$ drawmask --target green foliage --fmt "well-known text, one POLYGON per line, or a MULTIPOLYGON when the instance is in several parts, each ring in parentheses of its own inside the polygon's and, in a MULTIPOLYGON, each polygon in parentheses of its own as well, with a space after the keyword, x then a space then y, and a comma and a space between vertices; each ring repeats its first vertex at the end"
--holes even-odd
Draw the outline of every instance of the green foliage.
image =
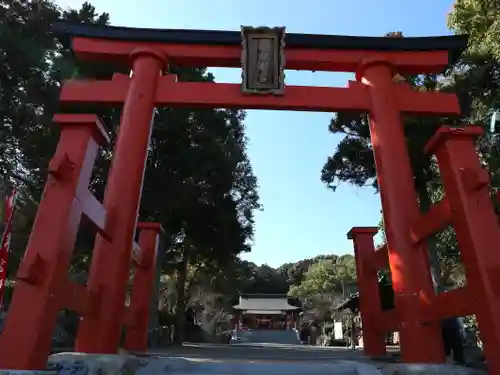
POLYGON ((457 34, 469 34, 469 43, 467 49, 450 75, 458 92, 466 91, 470 97, 471 103, 471 113, 467 114, 472 122, 488 123, 492 109, 500 109, 499 95, 500 79, 500 2, 493 0, 456 0, 452 10, 448 17, 448 27, 457 34))
POLYGON ((500 3, 495 0, 456 0, 448 19, 448 26, 456 32, 462 34, 468 34, 470 42, 468 49, 468 55, 485 56, 490 56, 499 62, 500 58, 500 3))
MULTIPOLYGON (((365 113, 343 112, 334 116, 329 126, 329 131, 334 134, 345 134, 344 138, 338 144, 334 154, 328 158, 322 170, 321 180, 335 191, 338 184, 347 182, 360 187, 370 185, 377 189, 376 172, 372 146, 370 140, 370 133, 367 115, 365 113)), ((403 118, 405 135, 412 165, 415 175, 415 184, 420 185, 425 181, 435 177, 429 160, 423 156, 423 148, 439 126, 450 121, 442 118, 437 118, 406 116, 403 118)), ((409 83, 415 90, 424 91, 435 91, 439 86, 438 76, 430 75, 403 78, 399 76, 395 77, 395 82, 409 83)))
MULTIPOLYGON (((249 250, 254 228, 253 211, 260 209, 256 178, 247 155, 243 111, 222 109, 201 110, 158 108, 154 120, 140 211, 140 220, 160 221, 167 232, 160 257, 161 272, 172 275, 177 284, 177 312, 181 317, 185 308, 185 296, 198 280, 206 280, 206 276, 219 270, 231 268, 238 254, 249 250)), ((80 9, 60 10, 53 2, 46 0, 34 1, 15 0, 0 6, 0 116, 0 171, 2 192, 6 185, 15 185, 20 192, 20 203, 15 217, 11 255, 9 261, 9 274, 14 273, 26 246, 46 178, 46 168, 54 152, 60 133, 51 123, 52 116, 59 111, 95 113, 102 118, 113 140, 116 136, 122 109, 91 105, 67 108, 61 108, 58 99, 61 81, 65 79, 92 78, 109 79, 118 68, 104 64, 74 61, 71 52, 63 48, 51 31, 51 23, 60 17, 70 22, 103 25, 109 24, 109 14, 98 14, 90 3, 84 3, 80 9)), ((94 233, 83 225, 79 233, 69 276, 81 282, 85 281, 93 244, 94 233)), ((111 149, 102 151, 93 174, 90 189, 98 199, 102 199, 112 154, 111 149)), ((171 67, 181 81, 213 82, 214 77, 202 68, 171 67)))
POLYGON ((335 259, 326 259, 312 264, 305 274, 302 282, 298 285, 294 285, 290 287, 289 295, 294 297, 305 298, 317 294, 342 293, 342 283, 355 281, 356 278, 354 258, 350 255, 346 255, 335 259))
MULTIPOLYGON (((200 268, 196 273, 192 272, 193 268, 189 267, 188 283, 192 288, 188 293, 197 292, 196 288, 202 289, 206 292, 219 294, 224 297, 219 300, 220 304, 229 307, 237 303, 239 294, 286 294, 302 302, 304 293, 296 293, 306 289, 311 291, 311 284, 319 285, 320 277, 324 285, 323 292, 328 293, 342 291, 342 282, 351 282, 355 280, 355 270, 354 257, 350 255, 341 256, 333 255, 321 255, 311 259, 306 259, 293 263, 287 263, 275 269, 265 264, 259 266, 253 263, 238 259, 229 267, 219 270, 206 272, 200 268), (288 277, 295 274, 295 279, 288 277)), ((164 277, 167 285, 168 277, 164 277)))
MULTIPOLYGON (((440 200, 443 195, 435 161, 423 155, 423 147, 441 124, 458 125, 468 122, 487 125, 494 108, 499 108, 500 67, 497 54, 500 43, 498 31, 500 3, 494 1, 472 0, 458 0, 448 20, 449 25, 455 32, 471 34, 468 50, 456 65, 442 76, 430 75, 423 75, 407 77, 394 76, 394 83, 407 82, 416 91, 443 91, 456 93, 463 110, 463 118, 447 118, 404 116, 403 121, 404 131, 414 177, 414 183, 422 211, 426 211, 431 203, 440 200)), ((332 156, 328 158, 323 168, 321 178, 324 183, 335 191, 339 183, 347 183, 357 186, 372 186, 377 189, 376 172, 367 117, 364 113, 337 113, 332 120, 329 129, 333 133, 345 135, 332 156)), ((434 273, 439 262, 442 280, 447 284, 463 284, 463 270, 461 270, 458 246, 453 230, 449 228, 428 242, 434 273)), ((494 191, 500 186, 500 153, 497 134, 488 134, 478 142, 478 151, 490 173, 494 191)), ((386 37, 403 37, 402 32, 388 33, 386 37)))
MULTIPOLYGON (((249 251, 249 242, 253 235, 253 211, 259 208, 256 180, 246 153, 246 142, 243 123, 245 112, 234 110, 198 110, 159 108, 155 117, 140 215, 144 219, 161 221, 167 232, 165 270, 169 261, 183 259, 184 249, 189 248, 189 263, 219 264, 231 262, 240 251, 249 251), (189 246, 179 246, 179 237, 189 242, 189 246)), ((15 252, 22 253, 45 179, 45 170, 57 144, 58 131, 50 126, 52 115, 59 110, 58 97, 60 80, 77 77, 110 78, 114 68, 93 63, 77 64, 51 33, 50 24, 58 18, 78 23, 108 24, 108 14, 98 14, 90 3, 86 3, 78 10, 61 11, 50 1, 25 2, 13 1, 10 6, 0 8, 3 32, 0 36, 3 52, 1 63, 2 117, 1 144, 5 151, 1 153, 0 162, 1 173, 22 189, 24 201, 16 224, 13 247, 15 252)), ((98 198, 103 196, 111 155, 110 151, 103 153, 95 171, 91 187, 98 198)), ((120 108, 73 108, 79 112, 96 111, 104 120, 111 135, 116 136, 120 114, 120 108)), ((176 68, 180 80, 210 82, 214 78, 205 69, 191 68, 176 68)), ((80 238, 82 267, 86 267, 93 236, 83 234, 80 238)))
MULTIPOLYGON (((470 104, 470 112, 466 114, 471 123, 484 124, 487 128, 494 110, 500 111, 500 2, 492 0, 457 0, 454 5, 453 9, 448 18, 448 26, 457 34, 469 34, 469 43, 468 48, 455 68, 450 74, 450 80, 458 91, 464 91, 468 93, 470 104)), ((478 144, 478 150, 490 174, 493 190, 497 191, 500 186, 500 151, 497 133, 487 133, 478 144)))
MULTIPOLYGON (((59 81, 72 75, 76 66, 69 54, 57 41, 51 31, 51 23, 60 17, 84 23, 92 23, 107 24, 108 14, 97 14, 92 6, 86 2, 79 11, 61 11, 50 1, 12 1, 0 8, 0 43, 2 47, 0 54, 0 120, 0 166, 0 174, 5 185, 15 185, 19 193, 18 207, 14 219, 12 242, 12 253, 9 259, 9 275, 14 272, 26 246, 44 183, 46 167, 53 154, 60 133, 51 123, 52 115, 59 110, 58 96, 60 87, 59 81)), ((88 257, 89 246, 79 240, 76 249, 76 263, 80 263, 88 257)))
POLYGON ((324 318, 330 315, 333 308, 340 303, 344 296, 344 284, 355 283, 356 277, 355 259, 351 254, 338 257, 329 257, 329 259, 322 259, 312 264, 309 268, 300 284, 290 286, 288 296, 298 298, 306 310, 312 311, 319 317, 324 318))
POLYGON ((307 259, 294 263, 288 263, 284 264, 278 268, 278 272, 282 275, 289 285, 297 285, 301 283, 303 279, 305 274, 313 263, 315 263, 316 259, 307 259))

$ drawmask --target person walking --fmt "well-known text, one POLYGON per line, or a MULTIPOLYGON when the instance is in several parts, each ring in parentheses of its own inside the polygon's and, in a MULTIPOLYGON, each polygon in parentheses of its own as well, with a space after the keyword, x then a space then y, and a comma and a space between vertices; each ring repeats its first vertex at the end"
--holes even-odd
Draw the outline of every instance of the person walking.
POLYGON ((346 332, 346 346, 354 351, 356 348, 357 334, 357 330, 355 320, 354 318, 353 318, 349 320, 348 324, 348 328, 346 332))

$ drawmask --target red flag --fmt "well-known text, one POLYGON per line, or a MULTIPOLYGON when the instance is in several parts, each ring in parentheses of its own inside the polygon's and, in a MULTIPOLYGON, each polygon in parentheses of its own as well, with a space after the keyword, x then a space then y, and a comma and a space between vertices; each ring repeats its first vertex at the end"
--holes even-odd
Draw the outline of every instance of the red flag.
POLYGON ((12 224, 15 205, 16 193, 15 190, 11 196, 6 198, 4 202, 4 211, 5 215, 4 219, 5 227, 4 232, 1 239, 0 256, 0 306, 2 305, 4 292, 7 273, 7 266, 8 256, 10 244, 10 239, 12 228, 12 224))

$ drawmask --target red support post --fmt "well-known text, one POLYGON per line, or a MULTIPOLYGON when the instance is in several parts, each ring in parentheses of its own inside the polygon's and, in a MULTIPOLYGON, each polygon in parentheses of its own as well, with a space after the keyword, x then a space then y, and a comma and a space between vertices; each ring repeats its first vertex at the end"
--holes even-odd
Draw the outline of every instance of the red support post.
POLYGON ((392 82, 394 72, 392 66, 384 61, 369 60, 357 75, 361 82, 369 87, 371 99, 371 108, 369 112, 369 123, 385 222, 388 223, 386 230, 390 267, 395 295, 396 308, 402 319, 400 331, 401 337, 402 357, 405 362, 423 363, 441 363, 445 361, 440 325, 436 322, 423 325, 419 301, 420 293, 430 296, 434 293, 430 271, 427 265, 425 244, 415 244, 410 238, 410 225, 419 217, 419 213, 408 152, 400 116, 400 109, 394 94, 395 86, 392 82))
POLYGON ((363 324, 363 332, 364 354, 371 356, 382 356, 386 354, 385 338, 385 334, 377 325, 382 313, 376 266, 371 261, 375 255, 375 250, 373 240, 374 235, 378 232, 378 227, 353 227, 347 234, 348 239, 353 240, 356 264, 356 271, 360 302, 360 312, 363 324))
POLYGON ((500 322, 498 318, 500 314, 500 253, 496 250, 500 243, 500 231, 496 214, 491 200, 489 188, 489 175, 482 167, 478 157, 475 145, 475 137, 482 135, 482 127, 470 126, 462 128, 442 127, 430 142, 427 148, 428 152, 434 151, 439 164, 442 181, 446 196, 449 201, 453 212, 452 223, 455 229, 460 250, 461 258, 465 266, 467 277, 467 296, 474 299, 470 302, 474 306, 490 374, 500 374, 500 322))
POLYGON ((18 270, 15 290, 0 338, 0 368, 9 369, 45 369, 51 346, 51 341, 57 316, 61 308, 66 307, 68 284, 67 274, 82 214, 85 214, 89 182, 100 144, 104 144, 110 140, 95 115, 55 115, 54 121, 62 126, 60 139, 56 152, 48 167, 48 178, 25 254, 18 270))
POLYGON ((134 51, 131 56, 133 63, 133 74, 125 102, 120 126, 104 200, 104 206, 110 211, 109 226, 111 228, 109 241, 99 236, 96 240, 89 278, 89 288, 100 288, 103 292, 101 308, 98 316, 85 316, 81 321, 77 336, 76 351, 98 353, 116 353, 119 344, 125 306, 124 301, 129 275, 129 266, 131 258, 131 247, 133 242, 142 188, 145 166, 152 128, 152 119, 155 108, 155 98, 159 79, 167 58, 153 49, 142 48, 134 51))
POLYGON ((163 233, 163 229, 159 223, 151 223, 143 222, 138 224, 138 228, 140 231, 139 246, 141 250, 139 257, 136 261, 135 273, 134 274, 132 292, 130 305, 128 309, 128 313, 131 318, 130 322, 132 323, 127 329, 125 340, 124 348, 129 351, 138 352, 147 352, 149 320, 150 316, 151 300, 153 296, 156 273, 156 261, 159 242, 159 234, 163 233))

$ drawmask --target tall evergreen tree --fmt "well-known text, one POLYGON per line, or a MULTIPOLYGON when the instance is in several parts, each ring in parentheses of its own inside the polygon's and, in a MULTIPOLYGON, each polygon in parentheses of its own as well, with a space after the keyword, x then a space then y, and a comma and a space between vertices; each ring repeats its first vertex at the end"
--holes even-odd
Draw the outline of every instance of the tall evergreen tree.
MULTIPOLYGON (((140 212, 141 219, 160 221, 166 230, 161 266, 164 272, 170 272, 169 266, 174 264, 180 280, 185 280, 187 264, 213 270, 231 266, 239 252, 249 251, 254 229, 253 211, 260 209, 256 178, 247 155, 243 111, 219 109, 207 110, 168 108, 158 108, 154 121, 140 212)), ((102 117, 113 139, 119 126, 120 108, 89 106, 74 108, 60 108, 59 99, 60 82, 64 79, 81 77, 109 79, 116 68, 96 63, 81 63, 74 61, 70 52, 61 45, 51 29, 51 24, 60 17, 70 22, 109 25, 109 14, 98 14, 90 3, 84 3, 80 9, 61 10, 51 1, 3 0, 0 7, 0 170, 4 184, 15 184, 22 192, 22 199, 16 219, 10 270, 12 275, 24 250, 44 184, 47 165, 55 150, 60 131, 51 125, 52 116, 59 111, 95 112, 102 117)), ((93 234, 83 228, 79 237, 71 273, 85 276, 91 253, 93 234)), ((95 169, 91 189, 99 199, 103 196, 112 150, 103 150, 95 169)), ((180 80, 212 82, 214 77, 203 68, 174 68, 180 80)), ((184 306, 182 301, 177 308, 179 316, 183 315, 184 306)), ((178 288, 183 291, 186 283, 178 282, 178 288)))

